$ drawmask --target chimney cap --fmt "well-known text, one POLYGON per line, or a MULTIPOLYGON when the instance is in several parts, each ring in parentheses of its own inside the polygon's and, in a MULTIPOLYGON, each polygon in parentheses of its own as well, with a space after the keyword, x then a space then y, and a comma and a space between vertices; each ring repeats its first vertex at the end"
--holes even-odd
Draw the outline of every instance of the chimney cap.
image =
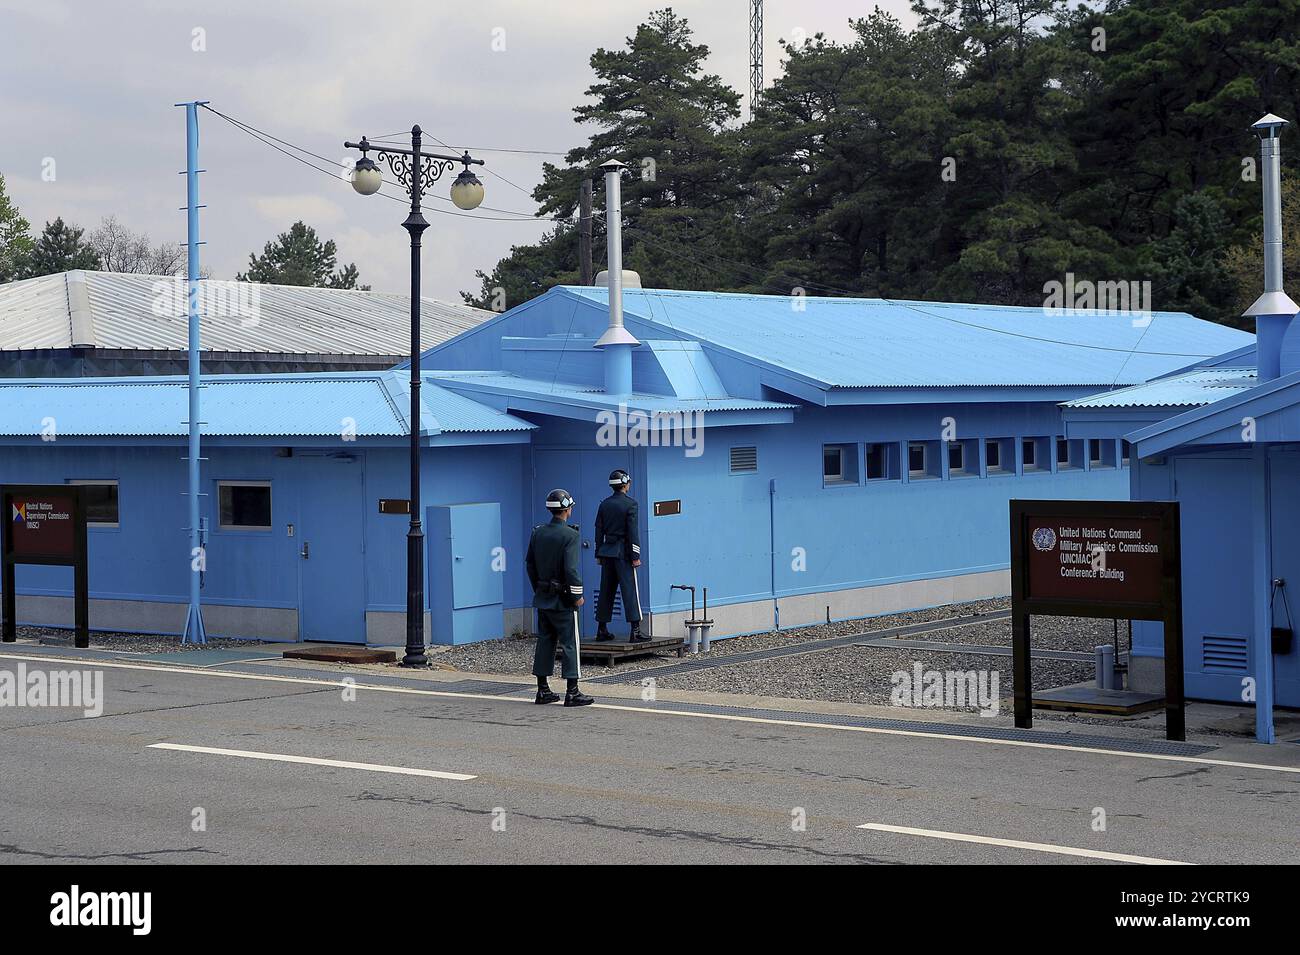
POLYGON ((1265 292, 1255 300, 1247 311, 1243 313, 1243 317, 1255 317, 1276 315, 1290 317, 1300 313, 1300 307, 1284 292, 1280 291, 1265 292))
POLYGON ((616 159, 610 159, 601 165, 601 169, 608 171, 614 171, 627 168, 626 164, 621 162, 616 159))
POLYGON ((1288 121, 1271 113, 1262 117, 1253 124, 1251 128, 1258 131, 1262 131, 1276 129, 1289 125, 1288 121))

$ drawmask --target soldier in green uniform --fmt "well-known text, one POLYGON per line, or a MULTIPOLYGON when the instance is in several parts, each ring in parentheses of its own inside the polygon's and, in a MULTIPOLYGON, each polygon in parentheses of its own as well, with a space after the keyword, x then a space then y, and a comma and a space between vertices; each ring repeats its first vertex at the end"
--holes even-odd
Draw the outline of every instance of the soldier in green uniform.
POLYGON ((627 472, 617 468, 607 480, 613 491, 599 506, 595 520, 596 555, 601 565, 601 575, 596 617, 598 624, 597 641, 609 641, 613 638, 607 626, 612 618, 615 591, 621 590, 625 616, 630 626, 629 642, 644 642, 651 638, 642 635, 640 627, 642 616, 636 570, 641 564, 639 534, 638 503, 627 493, 632 479, 627 472))
POLYGON ((537 608, 538 634, 533 670, 538 682, 536 704, 548 704, 561 698, 549 689, 548 677, 553 675, 557 643, 562 650, 563 674, 568 683, 564 703, 565 707, 590 705, 594 700, 579 691, 580 661, 577 608, 584 604, 579 555, 579 530, 566 523, 575 502, 565 489, 554 489, 547 495, 546 506, 552 516, 550 523, 536 526, 531 535, 526 557, 526 570, 534 593, 533 606, 537 608))

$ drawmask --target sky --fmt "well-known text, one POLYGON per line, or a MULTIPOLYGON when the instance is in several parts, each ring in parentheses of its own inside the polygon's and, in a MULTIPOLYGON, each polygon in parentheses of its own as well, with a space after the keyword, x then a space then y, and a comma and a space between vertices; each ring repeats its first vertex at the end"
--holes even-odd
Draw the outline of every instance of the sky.
MULTIPOLYGON (((537 209, 529 194, 551 156, 498 152, 507 149, 563 152, 585 141, 590 129, 573 122, 573 111, 594 79, 588 60, 596 48, 618 49, 662 0, 365 0, 203 0, 0 0, 0 175, 34 232, 57 216, 91 229, 107 215, 159 242, 184 240, 185 112, 173 104, 193 99, 339 164, 334 176, 289 159, 210 113, 201 113, 202 267, 215 278, 232 278, 263 245, 300 218, 337 243, 339 263, 356 262, 363 282, 382 292, 409 289, 409 251, 399 203, 355 194, 342 175, 345 141, 408 130, 414 124, 451 147, 469 147, 487 161, 485 206, 530 214, 537 209)), ((461 291, 478 291, 475 269, 489 271, 513 246, 536 241, 547 224, 530 220, 499 221, 438 214, 424 238, 423 294, 457 302, 461 291)), ((912 25, 909 0, 765 0, 765 71, 769 84, 780 68, 780 40, 824 33, 833 40, 851 37, 849 22, 878 6, 912 25)), ((681 0, 671 5, 712 51, 707 68, 743 94, 748 88, 748 1, 744 0, 681 0)), ((431 188, 434 195, 446 198, 450 176, 431 188)), ((425 206, 453 210, 449 201, 432 197, 425 206)))

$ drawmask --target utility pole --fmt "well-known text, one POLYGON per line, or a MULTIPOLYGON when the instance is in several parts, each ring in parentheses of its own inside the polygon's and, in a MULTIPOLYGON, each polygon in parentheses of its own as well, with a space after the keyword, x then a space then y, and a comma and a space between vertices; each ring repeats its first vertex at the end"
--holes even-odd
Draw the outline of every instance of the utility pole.
POLYGON ((592 209, 593 183, 589 177, 582 181, 580 191, 580 211, 578 235, 579 239, 579 257, 580 285, 591 286, 594 281, 592 253, 592 209))
POLYGON ((201 514, 200 467, 201 462, 200 413, 201 370, 199 288, 200 273, 199 266, 199 198, 198 175, 205 170, 199 168, 199 143, 198 110, 207 100, 175 104, 186 108, 187 274, 188 360, 188 404, 187 487, 189 527, 189 601, 182 643, 206 644, 206 631, 201 608, 202 575, 205 569, 205 528, 201 514))

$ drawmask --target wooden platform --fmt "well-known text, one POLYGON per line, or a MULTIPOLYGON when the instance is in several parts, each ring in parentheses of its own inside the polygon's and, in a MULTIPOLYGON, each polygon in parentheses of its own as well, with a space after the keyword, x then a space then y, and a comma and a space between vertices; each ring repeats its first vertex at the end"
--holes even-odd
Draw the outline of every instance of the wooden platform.
POLYGON ((395 651, 376 649, 363 646, 343 645, 334 646, 317 646, 287 650, 283 654, 283 658, 326 662, 360 664, 385 663, 396 662, 397 656, 395 651))
POLYGON ((617 637, 613 640, 597 642, 594 638, 580 641, 580 656, 585 659, 610 665, 621 661, 666 651, 675 651, 678 656, 682 655, 684 642, 683 638, 657 638, 633 643, 617 637))
POLYGON ((1037 691, 1033 695, 1032 704, 1035 708, 1120 715, 1130 715, 1162 707, 1164 703, 1163 695, 1124 690, 1098 690, 1093 683, 1081 683, 1073 685, 1037 691))

